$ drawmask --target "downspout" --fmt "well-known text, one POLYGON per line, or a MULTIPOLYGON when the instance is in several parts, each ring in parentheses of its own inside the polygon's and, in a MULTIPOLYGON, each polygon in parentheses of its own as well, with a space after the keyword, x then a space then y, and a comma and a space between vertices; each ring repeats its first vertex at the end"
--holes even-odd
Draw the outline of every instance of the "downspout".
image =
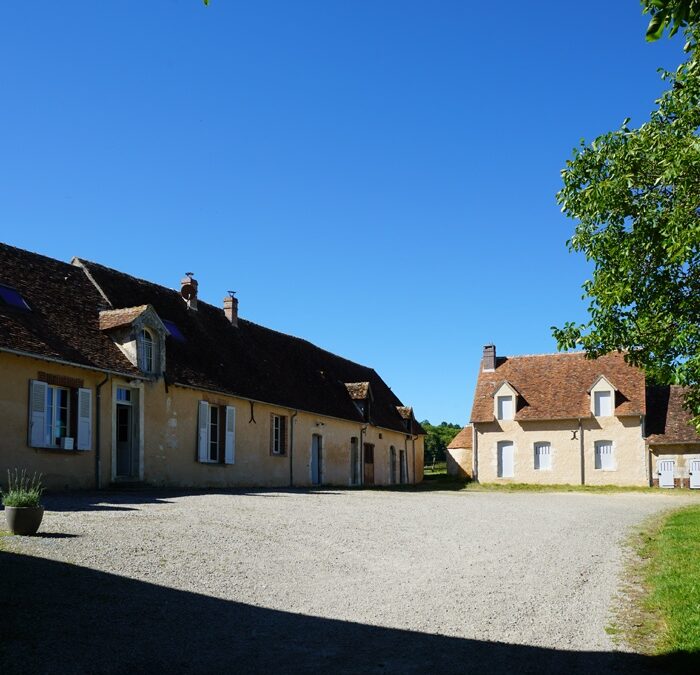
POLYGON ((581 475, 581 485, 585 485, 585 457, 584 434, 582 420, 580 417, 578 421, 579 422, 580 450, 580 459, 581 467, 580 465, 581 475))
POLYGON ((416 464, 415 441, 418 436, 412 435, 411 439, 412 443, 412 453, 413 475, 413 484, 415 485, 417 484, 416 475, 416 464))
POLYGON ((294 441, 294 437, 295 419, 298 413, 296 409, 290 418, 290 438, 289 461, 289 486, 293 488, 293 461, 294 441))
POLYGON ((96 385, 96 431, 95 454, 95 481, 96 489, 101 489, 101 456, 100 452, 101 448, 101 389, 103 385, 107 383, 110 378, 108 373, 103 380, 96 385))

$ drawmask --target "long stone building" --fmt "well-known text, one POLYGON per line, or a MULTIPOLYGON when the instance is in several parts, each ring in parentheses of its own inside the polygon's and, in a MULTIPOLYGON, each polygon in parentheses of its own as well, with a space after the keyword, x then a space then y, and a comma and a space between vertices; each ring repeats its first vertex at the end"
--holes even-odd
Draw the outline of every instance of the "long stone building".
POLYGON ((48 488, 92 488, 124 483, 203 487, 346 485, 384 485, 422 481, 424 429, 373 369, 359 365, 302 340, 255 324, 238 316, 238 300, 228 295, 219 308, 198 299, 198 281, 186 274, 176 291, 76 257, 70 264, 0 243, 0 418, 4 421, 0 444, 0 477, 15 467, 42 473, 48 488))

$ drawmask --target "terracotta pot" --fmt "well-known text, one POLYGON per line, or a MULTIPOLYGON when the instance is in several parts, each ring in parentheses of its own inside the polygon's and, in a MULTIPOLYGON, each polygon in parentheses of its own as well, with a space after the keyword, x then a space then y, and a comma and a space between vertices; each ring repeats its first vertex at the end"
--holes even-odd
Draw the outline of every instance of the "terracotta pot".
POLYGON ((44 506, 30 507, 17 507, 5 506, 5 515, 8 526, 12 533, 18 535, 35 535, 43 519, 44 510, 44 506))

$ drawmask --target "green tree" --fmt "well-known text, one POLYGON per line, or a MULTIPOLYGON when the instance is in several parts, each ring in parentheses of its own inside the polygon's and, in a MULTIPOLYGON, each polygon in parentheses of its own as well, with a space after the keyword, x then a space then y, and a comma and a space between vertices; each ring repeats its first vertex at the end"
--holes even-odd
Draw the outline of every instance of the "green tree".
POLYGON ((590 298, 588 324, 567 323, 563 328, 552 328, 560 350, 582 346, 594 357, 613 350, 626 351, 628 362, 643 367, 652 378, 660 382, 674 382, 690 386, 686 400, 700 431, 700 207, 700 56, 697 46, 699 31, 689 30, 689 59, 674 72, 662 72, 662 77, 671 87, 659 98, 648 122, 633 130, 626 119, 619 130, 607 133, 587 145, 582 141, 562 172, 564 186, 556 196, 565 214, 579 221, 568 246, 594 263, 592 278, 583 284, 584 296, 590 298))
POLYGON ((447 445, 452 441, 462 428, 459 424, 448 423, 444 421, 439 425, 432 425, 428 420, 424 420, 421 424, 427 433, 424 444, 424 456, 426 460, 432 462, 441 461, 445 461, 447 445))
POLYGON ((650 14, 651 18, 646 33, 646 40, 651 41, 658 40, 669 27, 669 36, 675 35, 678 30, 700 22, 700 0, 641 0, 644 14, 650 14))

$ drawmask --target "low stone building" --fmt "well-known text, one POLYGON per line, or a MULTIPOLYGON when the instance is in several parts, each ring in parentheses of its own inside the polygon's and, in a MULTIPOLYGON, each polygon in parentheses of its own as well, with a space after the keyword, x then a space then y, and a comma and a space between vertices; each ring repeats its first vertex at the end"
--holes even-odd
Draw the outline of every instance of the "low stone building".
POLYGON ((423 428, 374 370, 333 354, 306 341, 259 326, 238 316, 238 300, 230 294, 218 308, 200 300, 194 275, 185 275, 178 290, 169 289, 77 257, 69 264, 0 243, 0 416, 5 424, 0 440, 0 477, 15 466, 42 473, 49 488, 87 488, 126 483, 200 487, 344 485, 362 485, 421 482, 423 473, 423 428))
POLYGON ((470 480, 474 478, 473 465, 473 428, 470 424, 462 429, 448 445, 446 451, 446 464, 447 474, 453 476, 464 479, 470 480))
POLYGON ((484 351, 472 409, 474 475, 481 482, 507 482, 635 486, 652 485, 700 488, 700 438, 690 423, 690 415, 682 406, 683 389, 675 386, 656 387, 648 384, 643 371, 626 363, 623 354, 614 353, 590 360, 581 352, 523 356, 497 357, 495 345, 486 345, 484 351))

